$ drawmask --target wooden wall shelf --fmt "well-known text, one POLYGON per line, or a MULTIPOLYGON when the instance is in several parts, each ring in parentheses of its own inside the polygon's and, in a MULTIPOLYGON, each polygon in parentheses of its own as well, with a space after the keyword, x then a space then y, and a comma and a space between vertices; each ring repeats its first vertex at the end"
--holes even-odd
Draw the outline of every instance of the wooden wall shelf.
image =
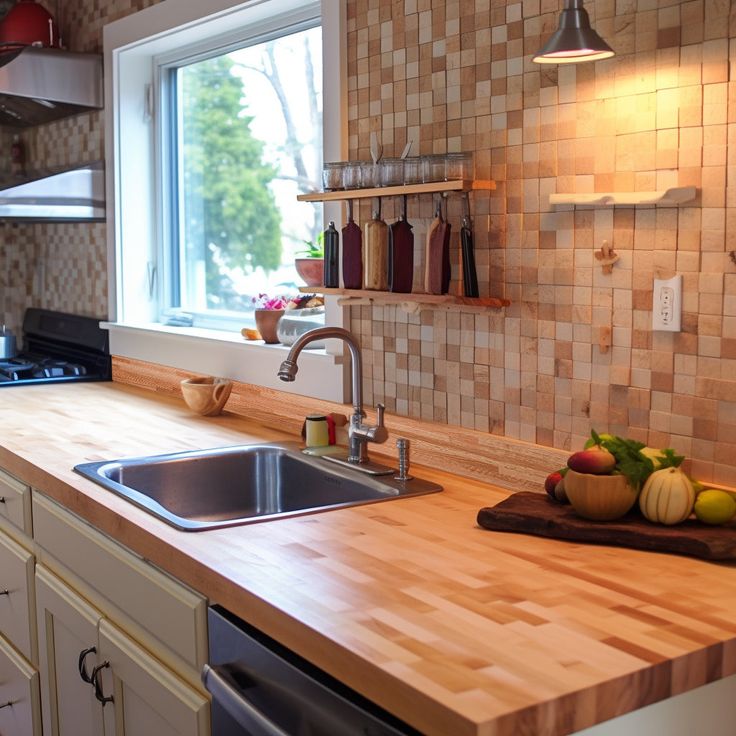
POLYGON ((675 187, 660 191, 624 192, 568 193, 550 194, 549 199, 550 205, 608 206, 664 205, 675 206, 691 201, 696 198, 697 190, 693 185, 686 187, 675 187))
POLYGON ((303 202, 340 201, 344 200, 407 195, 464 191, 486 191, 495 190, 496 182, 492 180, 478 180, 472 181, 455 180, 447 181, 374 188, 329 191, 325 192, 317 192, 297 195, 297 200, 303 202))
POLYGON ((480 297, 476 298, 459 296, 450 294, 440 295, 417 293, 400 293, 366 290, 319 287, 299 287, 300 293, 318 293, 326 295, 333 295, 341 297, 340 303, 347 305, 357 305, 370 302, 378 304, 415 304, 419 307, 424 306, 447 308, 501 309, 511 304, 510 300, 504 298, 488 297, 480 297))

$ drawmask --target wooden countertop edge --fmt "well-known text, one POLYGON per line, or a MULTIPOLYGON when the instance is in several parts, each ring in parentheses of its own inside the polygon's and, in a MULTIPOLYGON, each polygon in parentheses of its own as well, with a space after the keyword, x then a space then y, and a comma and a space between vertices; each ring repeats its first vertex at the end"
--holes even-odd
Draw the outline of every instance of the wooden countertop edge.
MULTIPOLYGON (((485 736, 507 736, 525 731, 527 727, 540 728, 534 734, 563 733, 570 723, 577 730, 732 674, 736 674, 736 636, 705 646, 698 646, 674 659, 645 664, 618 677, 513 711, 506 710, 493 718, 473 722, 433 697, 408 685, 387 671, 248 590, 238 586, 231 578, 188 553, 181 542, 188 534, 176 531, 69 470, 63 474, 37 464, 22 454, 8 449, 0 442, 0 466, 37 488, 110 536, 210 598, 233 611, 402 718, 431 733, 485 736), (674 666, 690 670, 686 687, 674 687, 671 672, 674 666), (609 707, 602 712, 600 703, 608 703, 609 707)), ((452 492, 463 486, 481 486, 475 482, 440 471, 427 471, 426 477, 434 477, 452 492)), ((249 422, 238 421, 239 428, 270 437, 274 432, 263 430, 249 422)), ((485 485, 486 489, 503 498, 507 491, 485 485)), ((145 393, 129 387, 121 387, 124 392, 145 393)), ((359 508, 340 513, 360 513, 359 508)), ((146 398, 156 401, 156 397, 146 394, 146 398)))
POLYGON ((437 733, 452 733, 458 736, 481 736, 486 726, 467 720, 460 714, 407 684, 356 653, 240 586, 226 575, 202 562, 165 537, 192 534, 175 530, 124 500, 111 495, 83 477, 72 475, 73 484, 20 455, 9 451, 0 444, 0 466, 60 504, 99 530, 204 595, 210 603, 218 603, 313 663, 393 713, 409 708, 409 712, 398 716, 408 720, 413 714, 422 713, 422 720, 440 729, 437 733), (385 703, 387 691, 396 702, 385 703), (339 657, 335 659, 335 650, 339 650, 339 657))

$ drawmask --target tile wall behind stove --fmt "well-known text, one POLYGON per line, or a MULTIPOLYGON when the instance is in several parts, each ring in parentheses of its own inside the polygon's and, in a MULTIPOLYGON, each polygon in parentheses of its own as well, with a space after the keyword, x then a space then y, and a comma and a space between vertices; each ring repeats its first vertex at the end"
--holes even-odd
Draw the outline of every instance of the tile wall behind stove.
MULTIPOLYGON (((33 306, 104 318, 108 317, 106 228, 104 223, 0 224, 0 306, 4 322, 19 331, 24 309, 33 306)), ((79 164, 104 158, 104 121, 102 112, 91 112, 21 131, 29 167, 52 167, 79 164)), ((61 29, 67 48, 79 52, 102 52, 102 29, 105 24, 155 3, 149 0, 77 0, 65 3, 42 2, 53 15, 61 9, 61 29)), ((2 129, 0 133, 0 168, 7 171, 13 131, 2 129)))

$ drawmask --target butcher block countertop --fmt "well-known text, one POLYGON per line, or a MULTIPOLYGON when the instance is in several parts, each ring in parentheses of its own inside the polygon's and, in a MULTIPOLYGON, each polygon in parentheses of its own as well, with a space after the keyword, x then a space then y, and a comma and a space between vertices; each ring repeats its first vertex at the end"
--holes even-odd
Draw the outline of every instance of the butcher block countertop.
POLYGON ((477 510, 506 498, 506 491, 441 472, 414 467, 414 473, 443 484, 443 493, 201 533, 181 533, 71 471, 80 462, 285 438, 289 437, 230 415, 204 419, 191 414, 180 401, 121 385, 92 383, 17 387, 0 391, 0 466, 55 499, 114 538, 235 613, 425 733, 438 735, 549 736, 575 731, 736 672, 736 569, 732 565, 612 547, 588 546, 523 535, 491 532, 476 527, 477 510))

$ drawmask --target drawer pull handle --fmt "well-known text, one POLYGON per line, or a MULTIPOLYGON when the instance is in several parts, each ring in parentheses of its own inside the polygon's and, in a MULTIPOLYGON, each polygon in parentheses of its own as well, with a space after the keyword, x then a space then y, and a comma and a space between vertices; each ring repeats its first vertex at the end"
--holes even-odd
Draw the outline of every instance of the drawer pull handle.
POLYGON ((85 663, 85 659, 89 654, 96 653, 96 647, 93 646, 81 651, 79 655, 78 668, 80 677, 85 683, 94 684, 92 676, 88 674, 85 663))
POLYGON ((94 667, 92 671, 91 679, 95 689, 95 697, 104 707, 107 702, 114 702, 113 696, 104 696, 99 676, 100 671, 111 666, 109 663, 110 662, 106 661, 101 664, 94 667))
MULTIPOLYGON (((4 496, 0 496, 0 503, 5 504, 6 502, 6 500, 4 496)), ((5 707, 4 705, 3 707, 5 707)))
POLYGON ((0 705, 0 709, 7 708, 5 707, 10 707, 15 703, 12 701, 8 701, 8 702, 1 704, 0 705))
POLYGON ((11 592, 7 589, 2 589, 4 590, 0 590, 0 596, 9 595, 10 593, 11 592))

